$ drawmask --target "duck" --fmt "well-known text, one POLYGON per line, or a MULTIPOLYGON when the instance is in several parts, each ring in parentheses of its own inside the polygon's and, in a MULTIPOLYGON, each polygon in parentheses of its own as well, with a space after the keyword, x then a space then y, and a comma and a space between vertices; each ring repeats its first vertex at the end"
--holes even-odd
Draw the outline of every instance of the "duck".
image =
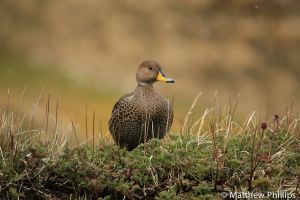
POLYGON ((168 77, 162 70, 162 68, 159 63, 153 60, 146 60, 139 65, 136 74, 137 85, 133 92, 128 93, 122 96, 115 104, 112 111, 111 117, 108 123, 110 132, 116 144, 122 148, 126 148, 128 150, 132 150, 142 143, 145 143, 151 139, 154 138, 162 139, 169 131, 172 125, 174 113, 172 103, 154 90, 153 84, 159 81, 167 83, 175 83, 174 79, 168 77))

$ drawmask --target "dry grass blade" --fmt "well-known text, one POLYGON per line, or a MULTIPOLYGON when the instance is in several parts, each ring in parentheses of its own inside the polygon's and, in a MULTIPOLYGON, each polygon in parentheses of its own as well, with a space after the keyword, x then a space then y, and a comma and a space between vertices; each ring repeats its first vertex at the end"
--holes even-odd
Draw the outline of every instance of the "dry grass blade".
POLYGON ((93 134, 92 139, 92 143, 93 155, 94 157, 95 147, 95 112, 93 112, 93 117, 92 132, 92 136, 93 134))
POLYGON ((34 114, 41 98, 44 92, 45 88, 44 86, 42 89, 42 90, 39 95, 36 101, 34 102, 30 118, 30 129, 33 129, 33 120, 34 114))
POLYGON ((79 146, 79 143, 76 130, 72 119, 71 120, 72 130, 73 130, 75 137, 77 146, 79 146))
POLYGON ((185 117, 183 125, 181 132, 181 134, 184 134, 189 132, 189 130, 186 130, 188 126, 189 120, 189 118, 192 113, 192 111, 196 105, 198 100, 202 94, 202 92, 200 92, 194 100, 193 103, 190 108, 188 112, 185 117))

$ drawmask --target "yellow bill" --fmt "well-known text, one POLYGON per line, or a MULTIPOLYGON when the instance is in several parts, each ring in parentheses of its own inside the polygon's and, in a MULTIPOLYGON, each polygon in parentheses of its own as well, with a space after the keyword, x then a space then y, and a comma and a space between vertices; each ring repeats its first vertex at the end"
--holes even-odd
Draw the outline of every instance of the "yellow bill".
POLYGON ((176 82, 172 79, 167 77, 163 72, 159 71, 159 73, 157 77, 157 81, 161 81, 169 83, 173 83, 176 82))

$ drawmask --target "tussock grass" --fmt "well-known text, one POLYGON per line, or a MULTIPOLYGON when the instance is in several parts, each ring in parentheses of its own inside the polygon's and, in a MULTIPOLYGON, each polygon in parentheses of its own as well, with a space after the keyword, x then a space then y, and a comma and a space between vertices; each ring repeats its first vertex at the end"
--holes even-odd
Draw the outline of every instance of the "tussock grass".
POLYGON ((294 193, 299 195, 300 169, 300 137, 299 118, 291 109, 287 109, 286 116, 273 115, 267 123, 259 121, 255 112, 250 114, 243 123, 237 123, 234 119, 237 105, 225 107, 218 106, 215 100, 211 108, 207 108, 199 117, 192 114, 200 94, 195 100, 185 118, 182 133, 171 133, 162 141, 154 139, 129 152, 114 145, 108 137, 96 131, 93 116, 93 138, 81 144, 77 140, 72 143, 71 139, 78 136, 76 125, 71 121, 69 127, 65 129, 55 122, 56 117, 51 117, 46 104, 46 125, 39 130, 24 124, 26 120, 24 114, 13 111, 8 107, 3 107, 0 112, 0 199, 216 199, 222 191, 256 191, 263 192, 280 190, 294 193), (48 124, 55 124, 55 127, 48 127, 48 124), (47 122, 54 119, 54 123, 47 122))

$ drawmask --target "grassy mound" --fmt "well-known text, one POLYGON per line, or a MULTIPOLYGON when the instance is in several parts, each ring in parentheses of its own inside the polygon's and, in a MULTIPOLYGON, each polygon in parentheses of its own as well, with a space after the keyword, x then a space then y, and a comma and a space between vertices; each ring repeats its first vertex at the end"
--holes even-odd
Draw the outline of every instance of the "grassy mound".
MULTIPOLYGON (((193 124, 190 129, 183 129, 183 134, 171 134, 163 142, 155 139, 146 144, 142 144, 131 152, 121 149, 105 140, 98 141, 96 146, 87 144, 72 146, 68 145, 66 139, 62 139, 59 132, 50 133, 43 130, 23 130, 22 122, 24 118, 5 109, 1 112, 0 133, 0 199, 142 199, 215 199, 220 196, 220 192, 249 191, 263 192, 272 191, 286 191, 299 195, 300 162, 299 119, 286 118, 279 120, 277 116, 268 123, 262 123, 260 127, 255 124, 252 116, 240 127, 229 118, 215 121, 207 124, 207 130, 203 129, 197 134, 193 133, 197 125, 204 126, 200 121, 193 124), (51 134, 51 140, 45 139, 51 134)), ((204 115, 200 119, 204 120, 204 115)))

